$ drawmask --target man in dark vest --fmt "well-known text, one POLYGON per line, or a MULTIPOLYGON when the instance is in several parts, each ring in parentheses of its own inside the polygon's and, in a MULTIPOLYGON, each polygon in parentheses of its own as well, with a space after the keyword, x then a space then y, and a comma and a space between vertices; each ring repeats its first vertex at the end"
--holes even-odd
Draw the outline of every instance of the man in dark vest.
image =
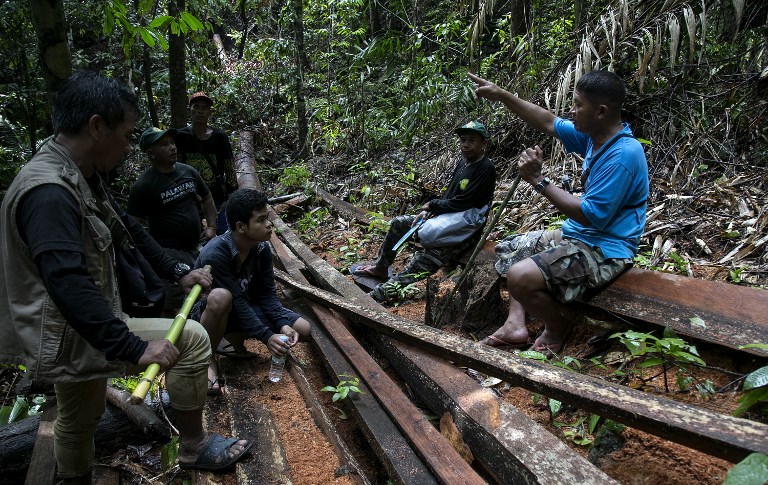
MULTIPOLYGON (((100 175, 116 167, 130 151, 137 110, 137 98, 117 81, 87 71, 72 75, 60 88, 53 112, 54 134, 16 176, 3 200, 0 221, 0 362, 26 366, 30 379, 55 384, 57 417, 54 427, 54 449, 58 476, 64 483, 91 484, 94 455, 94 433, 105 406, 107 378, 125 375, 125 365, 131 365, 133 374, 155 362, 166 371, 166 383, 180 434, 179 461, 182 468, 220 469, 243 457, 253 442, 204 432, 202 417, 207 387, 207 370, 211 349, 206 329, 197 322, 189 320, 174 346, 164 336, 172 321, 166 319, 133 318, 122 311, 114 263, 115 243, 110 230, 118 217, 100 175)), ((164 277, 174 278, 186 289, 200 283, 206 292, 211 286, 211 276, 203 270, 177 271, 179 266, 134 222, 138 229, 128 227, 137 247, 164 277)))

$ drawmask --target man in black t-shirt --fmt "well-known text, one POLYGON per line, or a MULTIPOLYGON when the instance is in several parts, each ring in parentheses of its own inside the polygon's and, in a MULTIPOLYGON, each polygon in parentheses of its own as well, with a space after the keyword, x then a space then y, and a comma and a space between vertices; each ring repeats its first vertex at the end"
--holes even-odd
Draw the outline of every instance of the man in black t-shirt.
POLYGON ((189 97, 189 106, 191 125, 180 129, 175 138, 176 145, 181 156, 181 161, 195 168, 200 174, 210 190, 218 213, 218 219, 216 225, 217 231, 220 235, 228 229, 225 213, 225 203, 229 194, 238 188, 234 168, 234 158, 232 148, 228 136, 220 129, 209 126, 208 122, 210 117, 213 100, 203 92, 196 92, 189 97))
MULTIPOLYGON (((485 154, 489 136, 484 125, 477 121, 471 121, 455 129, 455 133, 459 138, 461 157, 454 170, 452 178, 442 197, 431 200, 422 205, 419 215, 400 215, 391 220, 389 229, 373 263, 355 268, 352 273, 358 276, 371 277, 386 281, 377 285, 369 295, 380 302, 395 302, 408 296, 403 293, 409 285, 434 273, 452 258, 464 251, 475 241, 474 237, 478 232, 460 242, 438 247, 426 247, 416 251, 413 257, 397 275, 389 276, 389 268, 397 254, 395 246, 401 238, 422 221, 434 216, 465 211, 472 208, 481 209, 490 207, 495 187, 496 173, 494 164, 485 154)), ((418 232, 413 238, 418 241, 418 232)))
MULTIPOLYGON (((140 139, 140 148, 147 154, 152 166, 142 173, 132 187, 130 192, 127 209, 129 214, 146 222, 151 236, 175 257, 192 266, 198 254, 198 247, 215 236, 214 222, 216 218, 216 211, 210 191, 198 172, 190 166, 176 162, 177 152, 173 137, 177 130, 162 130, 153 126, 144 131, 140 139), (211 220, 211 225, 203 229, 199 205, 201 206, 206 222, 211 220)), ((176 286, 167 281, 165 309, 169 312, 175 312, 183 302, 184 294, 176 286)))

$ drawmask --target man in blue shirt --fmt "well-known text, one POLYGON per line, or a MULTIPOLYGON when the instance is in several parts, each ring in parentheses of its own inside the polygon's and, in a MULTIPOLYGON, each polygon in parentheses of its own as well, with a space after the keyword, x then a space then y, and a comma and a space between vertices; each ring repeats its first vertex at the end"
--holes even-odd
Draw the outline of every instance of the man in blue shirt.
POLYGON ((502 261, 496 268, 506 272, 510 301, 509 314, 503 326, 482 342, 493 347, 516 348, 528 345, 529 337, 525 322, 526 311, 544 323, 544 331, 534 342, 532 349, 549 355, 561 353, 574 323, 564 316, 562 303, 573 301, 589 289, 605 286, 631 265, 645 224, 648 189, 648 169, 643 150, 626 123, 621 121, 621 109, 625 95, 624 85, 616 75, 607 71, 592 71, 581 77, 575 88, 570 120, 561 119, 545 109, 520 98, 486 80, 469 74, 475 85, 475 96, 501 102, 533 128, 556 137, 564 144, 566 151, 584 155, 582 182, 583 195, 579 198, 552 184, 542 173, 542 150, 537 146, 527 149, 521 154, 519 164, 520 176, 568 218, 560 230, 519 236, 516 244, 517 256, 502 261))
MULTIPOLYGON (((207 243, 202 249, 195 264, 196 269, 210 264, 213 278, 213 289, 206 298, 198 301, 190 313, 190 318, 197 319, 208 331, 212 347, 215 351, 225 333, 236 354, 244 354, 243 338, 254 338, 264 343, 272 354, 283 355, 301 339, 306 340, 310 334, 310 323, 291 310, 284 308, 277 295, 275 285, 272 254, 268 242, 272 233, 272 224, 268 218, 267 198, 263 193, 250 189, 239 189, 230 195, 226 210, 230 230, 207 243), (280 339, 281 335, 288 336, 287 342, 280 339)), ((219 393, 220 386, 216 381, 216 364, 213 360, 209 372, 209 394, 219 393)))

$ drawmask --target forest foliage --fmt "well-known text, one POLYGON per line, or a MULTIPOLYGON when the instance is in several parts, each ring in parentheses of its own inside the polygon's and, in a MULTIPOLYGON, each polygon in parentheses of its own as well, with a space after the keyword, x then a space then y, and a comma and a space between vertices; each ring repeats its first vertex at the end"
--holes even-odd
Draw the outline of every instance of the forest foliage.
MULTIPOLYGON (((398 183, 414 195, 437 175, 432 160, 451 158, 451 129, 473 117, 486 123, 493 135, 491 152, 504 178, 510 176, 511 162, 522 148, 539 142, 555 166, 576 166, 559 145, 533 132, 501 106, 475 101, 466 73, 469 69, 566 117, 574 85, 584 71, 609 68, 626 80, 629 94, 624 113, 636 136, 644 139, 655 192, 694 195, 702 187, 766 169, 768 154, 766 121, 768 5, 767 1, 587 0, 544 2, 540 0, 462 0, 458 2, 367 0, 302 1, 301 22, 297 22, 297 2, 254 0, 147 0, 63 1, 73 69, 95 69, 124 81, 135 89, 143 106, 136 133, 151 123, 150 106, 158 113, 158 125, 170 124, 169 34, 184 34, 186 45, 186 82, 188 92, 204 89, 216 100, 214 122, 236 135, 241 128, 258 132, 265 163, 293 164, 303 115, 297 113, 298 97, 306 100, 307 151, 302 154, 331 160, 317 180, 329 184, 350 174, 364 176, 369 184, 398 183), (296 31, 302 33, 303 51, 296 41, 296 31)), ((41 140, 51 134, 49 104, 41 74, 31 13, 36 1, 7 1, 0 5, 0 28, 5 41, 0 47, 0 189, 4 189, 41 140)), ((751 202, 764 215, 765 198, 751 202)), ((766 178, 761 177, 756 188, 764 193, 766 178)))

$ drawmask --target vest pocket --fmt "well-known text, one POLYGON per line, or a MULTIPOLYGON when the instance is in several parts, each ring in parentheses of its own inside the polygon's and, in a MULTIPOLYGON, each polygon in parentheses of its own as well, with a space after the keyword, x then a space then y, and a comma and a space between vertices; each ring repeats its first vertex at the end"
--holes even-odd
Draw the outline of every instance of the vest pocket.
POLYGON ((100 251, 106 251, 112 243, 112 238, 108 227, 100 218, 94 215, 85 215, 85 222, 88 232, 92 239, 96 248, 100 251))

